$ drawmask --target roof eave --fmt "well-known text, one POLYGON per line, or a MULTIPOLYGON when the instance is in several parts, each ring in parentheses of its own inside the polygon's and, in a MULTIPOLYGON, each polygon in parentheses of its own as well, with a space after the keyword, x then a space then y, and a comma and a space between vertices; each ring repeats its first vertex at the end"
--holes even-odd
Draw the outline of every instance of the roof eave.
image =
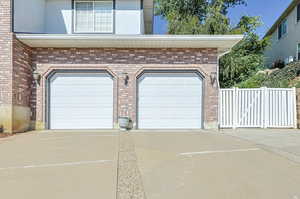
POLYGON ((16 37, 22 42, 31 47, 38 48, 108 48, 214 48, 218 49, 218 54, 222 54, 230 50, 236 44, 243 39, 243 35, 69 35, 47 34, 16 34, 16 37))
POLYGON ((276 21, 272 26, 267 32, 264 37, 265 38, 269 36, 274 33, 279 25, 293 10, 300 2, 300 0, 293 0, 291 3, 282 14, 276 21))

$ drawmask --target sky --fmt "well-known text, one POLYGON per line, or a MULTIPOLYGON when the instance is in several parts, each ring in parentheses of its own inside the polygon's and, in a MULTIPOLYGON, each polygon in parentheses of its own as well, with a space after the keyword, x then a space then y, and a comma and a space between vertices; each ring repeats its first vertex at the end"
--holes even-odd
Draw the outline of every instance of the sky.
MULTIPOLYGON (((244 15, 255 16, 260 16, 263 23, 263 25, 255 31, 262 37, 263 37, 268 30, 283 12, 288 6, 291 2, 293 0, 247 0, 247 6, 238 6, 230 9, 229 12, 228 16, 229 16, 231 20, 231 24, 235 24, 239 21, 240 17, 244 15)), ((162 17, 158 16, 156 16, 154 22, 154 33, 157 34, 165 34, 167 31, 167 23, 162 17)))

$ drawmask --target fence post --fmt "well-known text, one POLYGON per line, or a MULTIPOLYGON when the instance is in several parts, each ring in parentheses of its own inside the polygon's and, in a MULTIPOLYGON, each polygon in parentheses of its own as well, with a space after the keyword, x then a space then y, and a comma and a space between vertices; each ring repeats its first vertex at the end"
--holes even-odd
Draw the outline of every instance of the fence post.
POLYGON ((267 87, 263 87, 261 88, 262 90, 262 99, 263 97, 262 102, 262 128, 267 128, 268 126, 269 121, 267 120, 269 119, 268 116, 268 98, 267 94, 268 96, 268 91, 267 87))
POLYGON ((236 129, 238 124, 237 123, 238 113, 237 109, 238 97, 238 89, 237 87, 233 87, 233 104, 232 102, 233 108, 233 129, 236 129))
POLYGON ((297 110, 298 112, 297 107, 297 94, 296 89, 297 88, 293 87, 293 96, 294 100, 293 100, 294 102, 293 103, 294 117, 294 127, 296 130, 298 126, 297 123, 298 123, 297 116, 297 110))

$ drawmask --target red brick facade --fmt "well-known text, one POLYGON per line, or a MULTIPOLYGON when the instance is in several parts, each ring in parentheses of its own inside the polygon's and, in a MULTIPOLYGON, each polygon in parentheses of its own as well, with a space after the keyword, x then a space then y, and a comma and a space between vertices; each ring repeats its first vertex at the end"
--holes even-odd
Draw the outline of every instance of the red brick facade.
POLYGON ((12 59, 13 39, 13 35, 11 32, 11 0, 1 0, 0 3, 0 62, 0 128, 8 132, 12 132, 13 130, 12 126, 14 125, 12 120, 13 116, 12 84, 12 78, 13 68, 12 59))
POLYGON ((12 32, 12 0, 1 0, 0 3, 0 127, 6 132, 19 132, 28 130, 30 123, 30 105, 31 79, 32 74, 31 69, 32 64, 31 61, 31 49, 17 40, 12 32))
POLYGON ((32 70, 33 72, 32 65, 32 49, 22 43, 21 42, 14 38, 13 43, 13 72, 12 76, 13 80, 13 103, 17 105, 24 106, 30 106, 30 100, 32 80, 32 70))
POLYGON ((12 75, 12 47, 13 35, 11 32, 11 5, 10 0, 1 0, 0 3, 0 58, 0 105, 3 104, 12 104, 11 100, 12 100, 11 96, 12 78, 11 73, 12 75))
POLYGON ((45 105, 46 99, 45 82, 47 74, 53 70, 58 69, 68 69, 72 70, 79 69, 102 69, 111 73, 115 78, 115 109, 114 120, 116 125, 118 116, 128 115, 136 122, 136 82, 138 74, 145 70, 153 69, 158 70, 198 70, 205 78, 205 116, 204 123, 208 126, 216 125, 217 121, 217 112, 218 96, 217 88, 213 88, 210 79, 210 74, 217 71, 217 54, 216 49, 102 49, 65 49, 39 48, 33 50, 32 55, 33 64, 37 70, 43 77, 41 85, 36 90, 34 89, 32 97, 32 107, 33 117, 32 119, 38 121, 39 127, 43 127, 45 120, 45 105), (130 77, 128 86, 124 86, 123 79, 126 72, 130 77))
POLYGON ((130 116, 136 123, 136 84, 137 76, 145 70, 168 70, 172 71, 177 70, 198 70, 204 77, 205 87, 204 110, 204 121, 205 127, 217 126, 218 95, 217 88, 214 88, 210 79, 210 74, 217 71, 217 53, 216 49, 114 49, 110 48, 88 49, 76 49, 30 48, 15 39, 13 43, 13 61, 14 65, 13 69, 13 103, 22 106, 30 106, 31 110, 31 119, 37 128, 42 129, 46 127, 45 123, 46 119, 46 79, 48 74, 52 71, 58 69, 67 69, 71 70, 82 69, 97 69, 106 70, 114 76, 115 82, 114 122, 116 126, 118 116, 130 116), (38 73, 42 74, 42 78, 40 86, 36 86, 32 81, 32 68, 36 68, 38 73), (128 87, 123 84, 124 72, 130 76, 128 87))
POLYGON ((210 75, 217 71, 217 49, 128 49, 108 48, 86 49, 68 48, 64 49, 44 48, 30 48, 17 40, 11 30, 11 0, 1 0, 0 5, 0 105, 0 126, 3 126, 5 131, 10 132, 17 132, 29 130, 31 121, 33 121, 31 127, 41 129, 46 128, 46 109, 47 105, 46 80, 48 74, 55 69, 67 69, 71 70, 82 69, 100 69, 109 72, 114 78, 114 122, 117 126, 117 117, 127 115, 131 117, 134 123, 136 122, 136 84, 138 75, 146 70, 190 70, 199 71, 204 77, 205 88, 204 93, 204 123, 205 127, 217 127, 218 95, 218 88, 212 86, 210 75), (40 85, 36 85, 33 81, 32 74, 34 68, 42 77, 40 85), (127 86, 124 85, 124 73, 128 74, 129 78, 129 82, 127 86))

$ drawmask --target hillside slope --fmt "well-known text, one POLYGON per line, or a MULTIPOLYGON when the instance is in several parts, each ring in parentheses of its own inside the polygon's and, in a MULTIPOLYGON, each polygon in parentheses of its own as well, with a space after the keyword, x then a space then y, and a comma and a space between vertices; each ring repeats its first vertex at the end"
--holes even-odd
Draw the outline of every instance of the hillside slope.
POLYGON ((293 62, 287 65, 283 68, 275 71, 269 74, 262 72, 260 72, 255 75, 251 77, 247 80, 241 83, 236 85, 236 87, 243 88, 253 88, 266 87, 275 88, 300 87, 300 61, 296 61, 298 62, 293 62))

